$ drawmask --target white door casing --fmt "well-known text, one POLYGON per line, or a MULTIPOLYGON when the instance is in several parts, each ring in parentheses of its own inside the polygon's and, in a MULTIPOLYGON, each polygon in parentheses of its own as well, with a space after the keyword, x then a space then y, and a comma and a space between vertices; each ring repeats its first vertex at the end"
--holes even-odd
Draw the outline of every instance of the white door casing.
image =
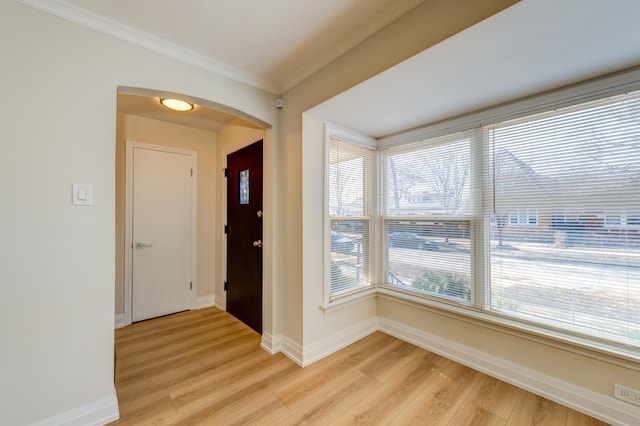
POLYGON ((196 280, 196 174, 197 154, 191 151, 127 141, 126 205, 125 246, 125 286, 124 299, 126 324, 158 316, 195 308, 196 280))

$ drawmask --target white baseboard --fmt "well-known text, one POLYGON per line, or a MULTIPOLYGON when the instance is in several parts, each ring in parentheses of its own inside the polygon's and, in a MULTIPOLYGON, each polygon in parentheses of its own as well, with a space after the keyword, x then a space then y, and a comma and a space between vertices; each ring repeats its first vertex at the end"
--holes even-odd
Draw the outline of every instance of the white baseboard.
POLYGON ((303 351, 303 359, 302 366, 307 366, 353 343, 378 330, 377 318, 371 318, 350 326, 335 334, 315 343, 309 345, 305 345, 303 351))
POLYGON ((278 340, 280 342, 279 347, 282 349, 279 351, 283 353, 301 367, 304 367, 303 360, 303 347, 296 342, 284 336, 280 336, 278 340))
POLYGON ((124 326, 128 325, 125 320, 125 316, 124 313, 120 313, 115 315, 114 324, 114 328, 116 329, 124 327, 124 326))
POLYGON ((262 336, 261 347, 270 354, 272 355, 276 353, 281 352, 293 361, 300 366, 303 366, 303 351, 302 346, 292 340, 281 335, 272 336, 269 334, 263 332, 262 336))
POLYGON ((208 295, 206 296, 202 296, 197 298, 196 303, 196 309, 202 309, 214 306, 215 305, 214 300, 214 296, 212 295, 208 295))
POLYGON ((214 298, 214 306, 221 310, 226 311, 226 307, 225 305, 224 298, 218 295, 215 295, 214 298))
POLYGON ((269 333, 263 332, 262 335, 261 344, 261 348, 267 352, 271 355, 272 355, 280 351, 279 348, 274 347, 274 338, 269 333))
POLYGON ((349 327, 331 336, 313 344, 304 347, 290 339, 281 335, 272 336, 267 333, 263 333, 262 338, 261 347, 270 354, 281 352, 301 367, 305 367, 361 339, 377 330, 377 318, 371 318, 349 327))
POLYGON ((636 423, 640 417, 640 408, 627 404, 612 397, 606 396, 521 366, 497 357, 484 353, 455 341, 449 340, 403 324, 398 322, 383 318, 378 318, 378 326, 379 330, 408 342, 477 370, 526 390, 574 409, 611 424, 627 425, 636 423))
POLYGON ((119 411, 116 393, 114 388, 113 395, 109 396, 85 405, 81 406, 60 414, 32 424, 34 426, 102 426, 119 419, 119 411))

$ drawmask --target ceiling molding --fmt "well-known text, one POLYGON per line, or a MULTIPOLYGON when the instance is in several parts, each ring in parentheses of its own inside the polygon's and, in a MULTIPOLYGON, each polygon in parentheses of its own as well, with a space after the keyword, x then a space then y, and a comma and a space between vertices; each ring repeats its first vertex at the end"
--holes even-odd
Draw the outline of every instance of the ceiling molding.
POLYGON ((214 60, 206 56, 175 44, 94 13, 85 9, 71 4, 63 0, 16 0, 19 2, 83 26, 106 34, 173 59, 202 69, 225 78, 276 94, 279 89, 276 84, 222 62, 214 60))
POLYGON ((278 95, 294 87, 370 37, 424 1, 425 0, 397 0, 384 7, 373 16, 345 37, 330 46, 315 52, 310 52, 306 61, 291 74, 276 82, 253 74, 161 38, 129 26, 63 0, 15 0, 21 3, 83 26, 108 35, 181 62, 246 85, 278 95))
POLYGON ((345 37, 338 43, 314 53, 296 72, 287 76, 279 82, 278 87, 280 93, 283 93, 294 87, 312 75, 369 38, 382 29, 423 2, 425 0, 398 0, 388 5, 379 11, 367 21, 345 37))

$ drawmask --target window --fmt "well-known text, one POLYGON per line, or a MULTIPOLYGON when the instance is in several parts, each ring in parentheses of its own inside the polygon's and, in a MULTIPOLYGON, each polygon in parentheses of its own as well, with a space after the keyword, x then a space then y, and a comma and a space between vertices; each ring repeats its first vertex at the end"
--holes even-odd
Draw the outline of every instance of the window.
POLYGON ((453 303, 521 322, 629 345, 640 346, 640 234, 638 229, 640 205, 640 91, 528 116, 452 135, 429 139, 414 144, 387 148, 383 154, 384 181, 381 187, 382 199, 384 284, 388 287, 442 302, 453 303))
POLYGON ((471 136, 465 134, 457 136, 441 138, 420 143, 413 146, 386 150, 384 157, 384 238, 386 242, 386 283, 394 287, 467 304, 472 303, 473 283, 472 277, 471 218, 474 209, 471 188, 471 136))
POLYGON ((489 268, 490 310, 519 319, 640 346, 640 236, 629 220, 640 207, 640 93, 636 92, 495 125, 488 132, 491 159, 487 163, 487 173, 493 194, 493 202, 484 213, 496 215, 491 225, 491 244, 489 268), (509 224, 528 223, 536 226, 508 227, 502 217, 511 217, 509 224), (523 212, 537 212, 537 220, 532 224, 523 212))
POLYGON ((328 194, 330 282, 329 299, 339 296, 369 285, 371 281, 370 264, 371 238, 371 223, 368 191, 372 159, 372 150, 330 136, 328 168, 328 194))
POLYGON ((530 210, 524 209, 522 210, 517 210, 510 213, 510 218, 509 222, 513 225, 537 225, 537 214, 534 210, 530 210))
MULTIPOLYGON (((545 94, 533 108, 530 100, 515 104, 516 111, 503 106, 481 114, 465 123, 458 120, 382 139, 377 152, 347 138, 329 133, 327 178, 327 271, 330 270, 329 301, 375 283, 386 292, 459 312, 466 311, 503 324, 551 330, 570 340, 590 341, 594 347, 640 348, 640 90, 602 98, 602 82, 576 94, 574 87, 549 98, 545 94), (588 101, 573 105, 581 96, 588 101)), ((615 90, 640 86, 639 72, 623 81, 615 90)))

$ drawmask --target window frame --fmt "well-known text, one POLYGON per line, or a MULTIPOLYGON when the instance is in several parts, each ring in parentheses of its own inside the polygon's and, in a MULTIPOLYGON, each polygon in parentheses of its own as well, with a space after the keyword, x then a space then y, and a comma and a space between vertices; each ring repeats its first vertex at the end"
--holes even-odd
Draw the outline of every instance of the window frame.
POLYGON ((380 278, 378 286, 392 290, 396 290, 429 301, 474 309, 480 309, 484 296, 483 289, 478 287, 476 277, 478 273, 475 254, 478 249, 476 242, 477 216, 477 199, 473 188, 474 182, 479 176, 477 168, 478 164, 476 157, 477 131, 466 131, 422 141, 417 141, 407 144, 401 144, 380 150, 380 180, 377 190, 380 201, 380 235, 378 239, 382 244, 378 257, 381 269, 380 278), (395 221, 402 221, 418 223, 423 222, 446 222, 459 223, 468 226, 470 234, 469 272, 471 281, 470 290, 471 294, 468 302, 447 296, 440 296, 434 293, 401 287, 387 281, 389 274, 389 246, 387 231, 388 224, 395 221), (469 182, 473 207, 467 214, 411 215, 393 215, 389 213, 387 192, 388 172, 387 162, 390 157, 423 150, 435 149, 460 142, 469 138, 469 182))
POLYGON ((324 222, 323 226, 324 244, 324 259, 323 300, 322 309, 328 311, 356 299, 361 296, 375 294, 375 284, 378 278, 377 269, 374 265, 375 256, 374 251, 378 244, 375 240, 377 234, 376 229, 377 220, 376 197, 377 170, 376 163, 376 140, 363 134, 332 123, 325 123, 324 130, 324 161, 325 165, 324 206, 324 222), (358 149, 369 150, 368 164, 365 165, 365 178, 364 182, 366 198, 363 202, 363 216, 331 216, 330 211, 330 175, 329 171, 331 144, 331 140, 336 140, 358 149), (332 226, 331 222, 337 220, 368 221, 369 245, 364 251, 367 255, 367 259, 362 261, 369 263, 369 282, 344 291, 333 293, 332 289, 331 268, 331 238, 332 226))
MULTIPOLYGON (((473 245, 478 249, 475 255, 477 308, 454 306, 446 301, 422 297, 405 292, 395 291, 395 295, 400 299, 415 301, 420 300, 427 308, 435 308, 477 318, 481 318, 489 323, 504 326, 509 329, 550 338, 570 345, 606 353, 617 358, 638 360, 637 350, 640 345, 629 345, 592 334, 578 332, 559 326, 554 326, 507 315, 493 309, 491 305, 490 264, 490 216, 480 215, 476 219, 476 240, 473 245)), ((476 127, 479 131, 487 131, 494 124, 517 119, 527 120, 528 117, 562 108, 568 108, 622 94, 626 92, 640 90, 640 68, 628 73, 618 74, 594 81, 549 93, 533 98, 494 108, 462 118, 412 131, 402 135, 397 135, 379 141, 379 146, 390 147, 407 143, 407 138, 434 138, 449 134, 450 130, 463 131, 476 127), (466 119, 466 124, 460 124, 466 119)), ((492 186, 483 181, 482 210, 493 203, 492 186)), ((483 151, 475 151, 481 154, 471 161, 490 161, 490 155, 483 151)), ((388 296, 394 295, 394 287, 384 285, 384 293, 388 296)), ((489 144, 481 144, 487 147, 477 146, 479 150, 488 149, 489 144)))

